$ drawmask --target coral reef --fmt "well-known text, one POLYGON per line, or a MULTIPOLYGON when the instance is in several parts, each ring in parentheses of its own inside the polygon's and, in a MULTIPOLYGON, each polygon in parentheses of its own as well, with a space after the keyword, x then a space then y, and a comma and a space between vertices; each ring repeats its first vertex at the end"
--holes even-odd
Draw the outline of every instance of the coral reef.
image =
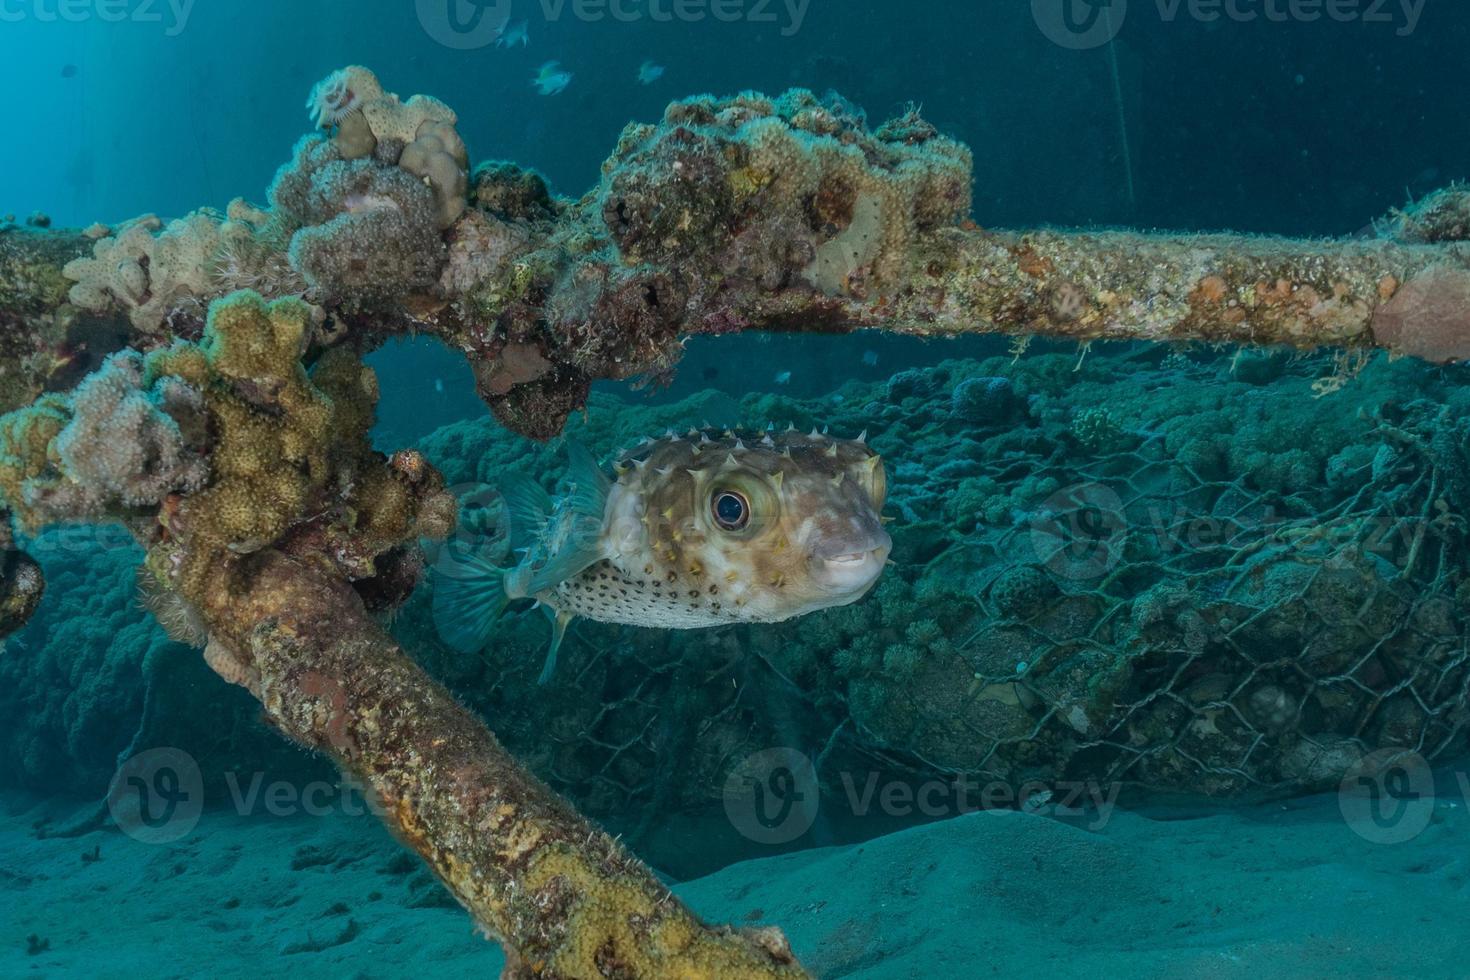
MULTIPOLYGON (((846 330, 870 325, 928 335, 983 332, 1389 349, 1440 362, 1466 358, 1466 278, 1453 191, 1375 240, 1324 243, 1230 236, 986 232, 969 222, 969 154, 912 113, 871 130, 848 104, 803 93, 675 102, 659 125, 628 127, 594 191, 574 203, 552 200, 533 177, 500 166, 480 171, 470 208, 467 158, 447 106, 420 96, 403 103, 356 66, 326 79, 308 102, 319 127, 277 177, 268 213, 237 200, 228 211, 75 231, 0 226, 0 393, 1 489, 21 525, 100 516, 122 520, 147 549, 148 590, 183 636, 209 635, 206 662, 259 697, 273 724, 371 784, 393 825, 489 932, 511 947, 512 972, 796 975, 780 936, 705 928, 624 852, 548 794, 370 619, 404 603, 422 568, 416 538, 447 532, 455 513, 427 452, 382 459, 366 445, 377 384, 357 355, 390 332, 429 330, 467 354, 491 411, 516 431, 547 439, 586 401, 592 380, 667 373, 685 335, 763 328, 846 330), (107 424, 132 448, 82 459, 107 424)), ((1321 378, 1284 366, 1268 392, 1181 355, 1120 394, 1072 357, 951 366, 878 390, 845 389, 840 410, 767 396, 734 409, 744 422, 827 414, 883 428, 872 444, 895 458, 898 571, 864 604, 798 621, 798 643, 782 630, 674 638, 620 658, 610 633, 578 675, 572 708, 521 688, 513 636, 482 669, 512 738, 535 731, 541 769, 593 808, 634 801, 665 813, 709 792, 746 747, 797 742, 909 772, 978 772, 1010 782, 1086 776, 1207 792, 1329 783, 1371 743, 1437 753, 1460 744, 1465 490, 1463 397, 1426 371, 1344 356, 1321 378), (777 736, 770 718, 804 719, 777 736)), ((35 567, 7 553, 8 627, 40 594, 35 567)))

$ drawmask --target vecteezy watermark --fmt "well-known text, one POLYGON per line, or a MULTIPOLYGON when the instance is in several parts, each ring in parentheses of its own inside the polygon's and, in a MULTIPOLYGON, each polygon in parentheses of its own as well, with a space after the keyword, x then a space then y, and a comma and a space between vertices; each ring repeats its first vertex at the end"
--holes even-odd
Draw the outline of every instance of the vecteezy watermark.
MULTIPOLYGON (((174 747, 158 747, 135 754, 119 766, 110 785, 106 804, 116 826, 127 835, 146 844, 165 844, 178 841, 193 831, 201 818, 205 802, 204 783, 199 764, 189 753, 174 747)), ((315 780, 300 784, 284 779, 267 780, 264 772, 242 773, 228 770, 223 776, 231 809, 238 816, 264 815, 283 819, 302 815, 319 817, 337 814, 354 817, 370 814, 381 818, 387 813, 379 796, 350 778, 337 782, 315 780)))
MULTIPOLYGON (((1434 777, 1426 760, 1419 754, 1407 749, 1385 748, 1368 754, 1347 771, 1339 785, 1338 802, 1340 811, 1351 830, 1369 842, 1383 844, 1404 843, 1417 837, 1429 826, 1436 804, 1434 777)), ((1464 774, 1460 774, 1462 790, 1467 789, 1464 774)))
POLYGON ((1127 15, 1128 0, 1032 0, 1032 12, 1036 23, 1046 37, 1057 45, 1074 50, 1088 50, 1107 44, 1116 37, 1127 15))
POLYGON ((25 21, 41 23, 82 23, 92 21, 117 24, 123 23, 163 25, 165 36, 176 37, 185 30, 196 0, 0 0, 0 23, 19 23, 25 21))
MULTIPOLYGON (((1027 516, 1026 529, 1033 560, 1060 578, 1076 581, 1097 580, 1131 556, 1148 556, 1156 560, 1184 553, 1227 547, 1239 550, 1272 538, 1317 537, 1325 541, 1335 540, 1333 529, 1282 514, 1270 505, 1228 516, 1194 511, 1184 504, 1157 499, 1136 499, 1126 507, 1118 492, 1105 483, 1086 481, 1058 489, 1035 506, 1027 516)), ((1350 533, 1355 547, 1395 564, 1401 562, 1416 549, 1415 542, 1436 524, 1419 516, 1398 516, 1380 513, 1353 519, 1350 533)))
POLYGON ((511 0, 415 0, 416 14, 426 33, 437 43, 456 50, 471 50, 483 48, 495 42, 511 15, 511 0))
POLYGON ((815 821, 819 804, 820 792, 814 767, 810 759, 798 750, 790 748, 772 748, 749 756, 729 773, 724 789, 723 800, 726 815, 735 829, 749 840, 760 844, 779 845, 792 842, 807 832, 815 821))
MULTIPOLYGON (((1244 24, 1260 22, 1309 24, 1320 23, 1361 24, 1391 27, 1400 38, 1412 35, 1418 27, 1428 0, 1152 0, 1159 20, 1169 25, 1183 18, 1206 24, 1225 22, 1244 24)), ((1046 37, 1060 46, 1075 50, 1087 50, 1103 46, 1118 37, 1129 9, 1129 0, 1032 0, 1033 19, 1046 37)), ((1135 8, 1144 6, 1135 0, 1135 8)))
POLYGON ((642 22, 692 24, 708 22, 777 25, 783 37, 792 37, 803 28, 812 0, 535 0, 534 4, 519 0, 513 5, 511 0, 415 0, 417 17, 427 34, 438 43, 459 50, 475 50, 496 43, 515 23, 521 9, 535 7, 542 23, 555 23, 568 18, 587 24, 642 22))
POLYGON ((264 773, 256 772, 244 778, 237 772, 226 772, 224 777, 231 804, 238 815, 245 816, 261 813, 275 817, 286 818, 302 815, 320 817, 336 814, 355 817, 370 813, 381 818, 388 812, 380 797, 356 782, 348 779, 335 783, 317 780, 301 785, 284 780, 265 781, 264 773))
MULTIPOLYGON (((897 818, 917 817, 935 819, 990 809, 1016 809, 1029 813, 1072 817, 1089 816, 1088 829, 1101 830, 1115 810, 1119 787, 1088 781, 1062 781, 1046 784, 1030 783, 1017 787, 1002 781, 981 782, 962 774, 943 779, 912 781, 886 779, 877 772, 857 773, 845 771, 837 774, 848 812, 859 818, 874 814, 897 818)), ((790 844, 813 826, 820 806, 821 790, 812 761, 799 750, 782 746, 753 753, 732 770, 725 783, 723 801, 728 820, 740 834, 755 843, 773 845, 790 844)))
POLYGON ((849 808, 855 816, 864 817, 875 810, 885 816, 941 818, 986 810, 1019 810, 1026 813, 1072 817, 1088 817, 1087 828, 1095 831, 1103 829, 1111 819, 1121 787, 1117 784, 1102 784, 1095 781, 1061 780, 1047 783, 1031 782, 1016 786, 1004 781, 980 782, 962 773, 947 779, 930 779, 915 783, 883 780, 877 772, 869 773, 861 783, 851 773, 843 772, 839 776, 849 808))
POLYGON ((1081 483, 1062 488, 1046 499, 1034 513, 1030 522, 1031 546, 1038 561, 1059 577, 1072 580, 1089 580, 1101 577, 1121 560, 1129 529, 1121 498, 1108 486, 1098 483, 1081 483))
POLYGON ((119 767, 109 788, 106 804, 115 824, 127 835, 144 843, 165 844, 179 840, 191 832, 199 821, 204 802, 203 779, 196 761, 187 753, 173 747, 161 747, 144 751, 131 757, 119 767))

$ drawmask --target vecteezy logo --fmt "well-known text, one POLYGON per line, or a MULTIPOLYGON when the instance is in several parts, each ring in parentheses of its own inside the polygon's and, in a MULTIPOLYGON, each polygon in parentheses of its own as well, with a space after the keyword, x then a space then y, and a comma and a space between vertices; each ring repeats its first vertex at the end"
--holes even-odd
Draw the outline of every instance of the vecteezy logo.
POLYGON ((1058 45, 1072 50, 1088 50, 1107 44, 1116 37, 1127 14, 1128 0, 1032 0, 1033 16, 1038 26, 1047 38, 1058 45))
POLYGON ((1435 790, 1432 772, 1422 755, 1406 749, 1382 749, 1367 755, 1347 772, 1339 786, 1339 808, 1350 828, 1361 837, 1373 843, 1392 844, 1407 842, 1418 836, 1430 824, 1435 806, 1435 790))
POLYGON ((124 833, 144 843, 161 844, 174 842, 189 834, 197 824, 203 807, 203 781, 198 765, 190 755, 176 748, 165 747, 144 751, 128 759, 114 775, 107 798, 107 807, 115 823, 124 833))
POLYGON ((494 42, 510 14, 510 0, 416 0, 415 5, 418 18, 426 33, 437 43, 456 50, 472 50, 486 47, 494 42))
POLYGON ((1030 524, 1030 538, 1036 560, 1058 576, 1073 580, 1088 580, 1100 577, 1113 568, 1122 557, 1128 526, 1121 498, 1107 486, 1097 483, 1082 483, 1063 488, 1046 499, 1033 515, 1030 524))
POLYGON ((724 789, 723 800, 727 817, 738 832, 753 842, 771 845, 785 844, 797 839, 811 827, 815 819, 819 802, 819 791, 815 770, 810 760, 798 750, 787 748, 775 748, 752 754, 729 774, 724 789))

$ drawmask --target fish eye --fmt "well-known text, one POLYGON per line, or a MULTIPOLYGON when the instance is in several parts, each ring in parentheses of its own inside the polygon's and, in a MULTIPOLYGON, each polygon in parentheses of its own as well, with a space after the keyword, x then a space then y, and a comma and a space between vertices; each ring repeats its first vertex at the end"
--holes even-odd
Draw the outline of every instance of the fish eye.
POLYGON ((711 507, 713 518, 719 527, 727 531, 736 531, 744 529, 750 521, 750 506, 746 496, 734 490, 720 490, 713 495, 711 507))

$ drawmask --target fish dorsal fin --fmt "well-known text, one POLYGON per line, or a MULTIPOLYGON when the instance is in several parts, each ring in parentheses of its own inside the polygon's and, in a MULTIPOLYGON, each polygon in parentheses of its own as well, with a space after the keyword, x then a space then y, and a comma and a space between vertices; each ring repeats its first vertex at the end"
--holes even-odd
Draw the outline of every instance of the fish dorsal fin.
POLYGON ((612 483, 588 449, 576 440, 567 440, 567 451, 569 460, 568 479, 571 486, 571 507, 577 514, 602 521, 608 496, 612 483))
POLYGON ((553 502, 545 490, 533 479, 523 474, 512 473, 502 476, 499 482, 499 489, 505 505, 509 527, 508 539, 513 550, 521 550, 530 547, 542 533, 553 508, 553 502))
POLYGON ((555 520, 561 522, 553 536, 561 537, 556 549, 533 574, 529 586, 531 595, 546 590, 572 578, 597 561, 605 557, 602 540, 607 500, 612 484, 590 453, 577 442, 568 441, 569 463, 568 480, 571 490, 555 520))

